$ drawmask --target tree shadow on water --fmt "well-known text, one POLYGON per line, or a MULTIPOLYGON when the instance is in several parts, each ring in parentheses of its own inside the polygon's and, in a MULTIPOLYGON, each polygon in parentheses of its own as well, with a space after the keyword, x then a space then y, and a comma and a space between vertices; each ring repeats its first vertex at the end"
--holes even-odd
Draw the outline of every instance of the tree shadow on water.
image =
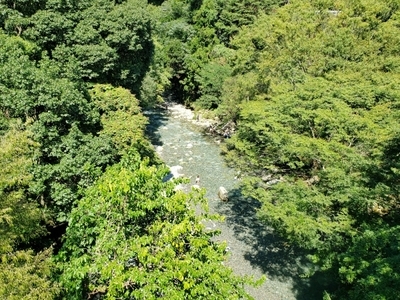
POLYGON ((282 282, 291 282, 296 299, 305 300, 322 299, 322 292, 329 289, 328 285, 329 281, 320 274, 316 274, 308 278, 304 278, 303 276, 311 265, 306 258, 305 252, 292 246, 276 234, 273 229, 262 223, 257 216, 257 210, 261 207, 261 203, 255 199, 242 197, 240 189, 234 189, 229 192, 229 202, 220 202, 216 208, 217 213, 225 216, 226 225, 234 231, 236 239, 241 241, 248 246, 244 254, 244 258, 250 263, 252 267, 261 271, 270 280, 282 282))
POLYGON ((152 109, 143 112, 145 116, 149 119, 149 123, 146 127, 145 132, 146 135, 150 141, 154 146, 163 146, 163 142, 161 140, 161 136, 158 132, 160 128, 166 124, 168 120, 168 116, 165 110, 157 109, 152 109))

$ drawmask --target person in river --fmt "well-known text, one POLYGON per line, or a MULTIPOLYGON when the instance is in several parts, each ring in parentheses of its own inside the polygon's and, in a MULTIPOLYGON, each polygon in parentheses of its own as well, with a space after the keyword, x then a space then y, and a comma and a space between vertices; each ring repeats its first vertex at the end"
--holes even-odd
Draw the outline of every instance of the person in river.
POLYGON ((195 182, 196 185, 200 185, 200 178, 198 174, 195 181, 195 182))

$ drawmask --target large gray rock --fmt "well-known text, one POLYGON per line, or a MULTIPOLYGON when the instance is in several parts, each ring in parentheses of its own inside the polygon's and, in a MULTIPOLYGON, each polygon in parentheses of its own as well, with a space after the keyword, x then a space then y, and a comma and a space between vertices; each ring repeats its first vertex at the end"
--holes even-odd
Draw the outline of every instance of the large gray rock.
POLYGON ((222 201, 226 202, 230 199, 228 197, 228 193, 227 191, 224 187, 220 186, 218 192, 218 196, 222 201))

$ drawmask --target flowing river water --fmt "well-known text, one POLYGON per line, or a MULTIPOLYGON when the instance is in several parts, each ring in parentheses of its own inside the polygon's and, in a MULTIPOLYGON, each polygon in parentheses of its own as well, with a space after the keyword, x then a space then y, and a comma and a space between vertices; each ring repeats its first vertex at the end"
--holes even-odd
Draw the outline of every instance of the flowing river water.
POLYGON ((149 111, 144 113, 149 117, 150 123, 147 128, 148 134, 158 154, 166 164, 185 176, 191 178, 190 184, 194 186, 196 177, 200 175, 200 186, 207 190, 206 196, 209 202, 210 212, 219 214, 225 217, 225 222, 207 221, 206 226, 210 229, 217 229, 222 232, 216 239, 227 242, 229 257, 227 263, 237 275, 252 275, 257 279, 264 275, 268 278, 261 286, 256 288, 248 287, 249 294, 257 300, 306 299, 320 299, 316 290, 312 288, 310 279, 303 279, 300 275, 304 273, 304 260, 290 247, 275 236, 273 230, 264 225, 257 219, 256 212, 260 206, 258 202, 240 197, 240 191, 238 187, 237 171, 227 166, 224 162, 218 143, 211 137, 203 134, 199 125, 193 124, 191 112, 178 105, 169 108, 169 112, 161 111, 149 111), (223 202, 218 199, 217 193, 220 186, 226 187, 230 195, 229 202, 223 202))

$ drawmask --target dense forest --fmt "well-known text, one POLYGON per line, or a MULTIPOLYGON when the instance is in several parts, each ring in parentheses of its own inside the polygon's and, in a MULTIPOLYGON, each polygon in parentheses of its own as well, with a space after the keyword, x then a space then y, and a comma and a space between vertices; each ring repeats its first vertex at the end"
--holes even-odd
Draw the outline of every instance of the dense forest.
POLYGON ((257 283, 251 278, 237 276, 222 264, 226 258, 225 246, 210 239, 219 232, 206 231, 200 220, 204 218, 219 218, 208 214, 204 190, 178 191, 174 187, 188 179, 162 180, 170 172, 155 153, 145 134, 147 119, 141 111, 171 98, 224 125, 230 123, 231 132, 220 149, 229 164, 241 171, 241 193, 260 202, 258 217, 292 246, 304 251, 313 267, 303 276, 323 275, 330 279, 330 289, 321 294, 321 299, 396 299, 400 280, 400 52, 400 0, 312 0, 308 1, 250 0, 118 0, 0 0, 0 297, 6 299, 249 299, 244 286, 257 283), (196 203, 205 206, 201 216, 191 209, 196 203))

